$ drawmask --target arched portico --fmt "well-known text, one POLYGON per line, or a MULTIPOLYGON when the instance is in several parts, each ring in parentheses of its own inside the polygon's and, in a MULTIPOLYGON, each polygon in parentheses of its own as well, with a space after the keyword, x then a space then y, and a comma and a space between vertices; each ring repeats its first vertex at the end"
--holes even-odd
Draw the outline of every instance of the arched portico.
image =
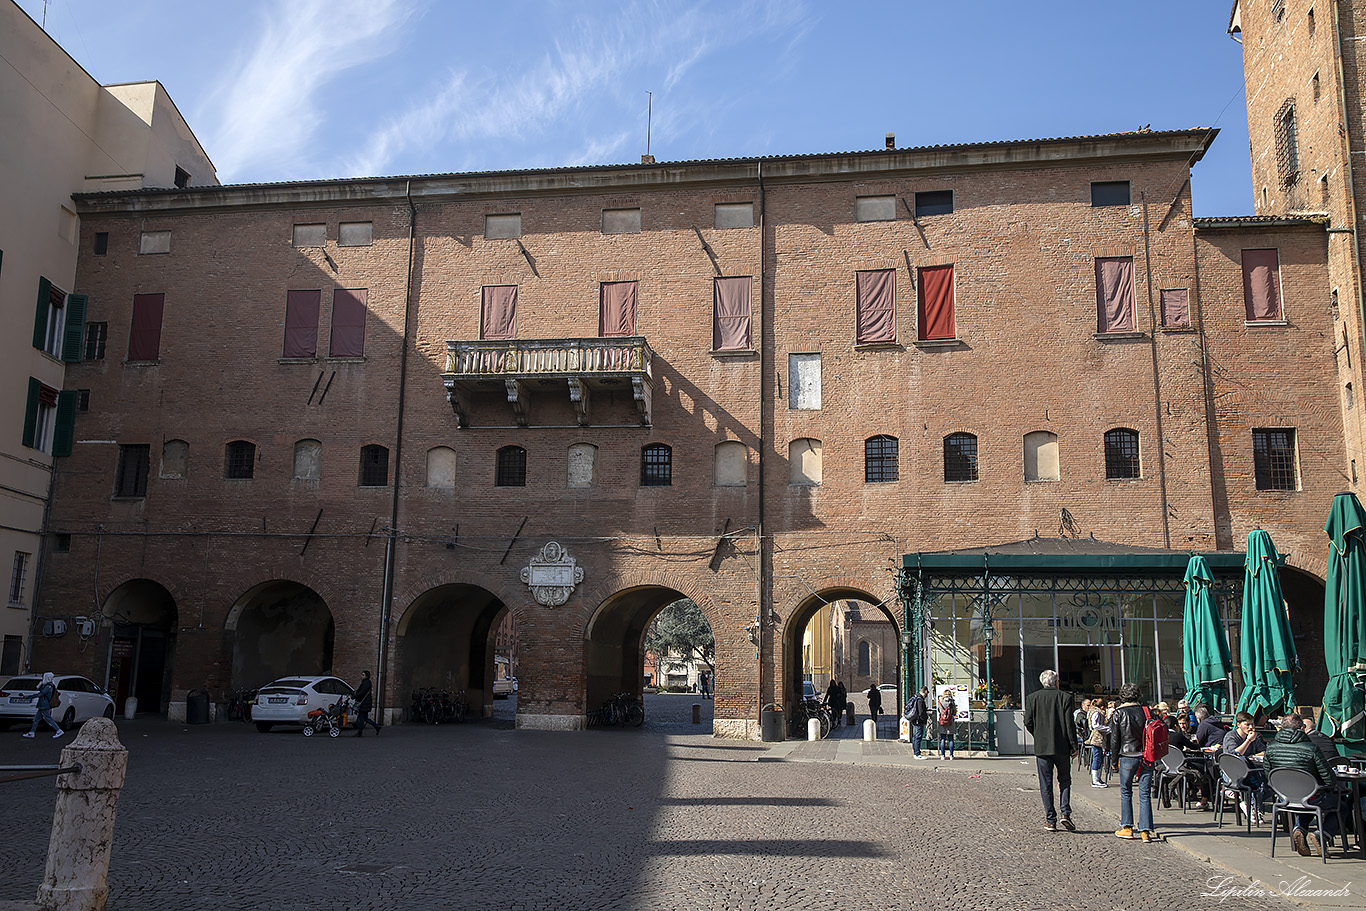
MULTIPOLYGON (((782 628, 781 684, 784 702, 789 705, 800 699, 808 658, 804 643, 808 628, 823 608, 843 602, 858 602, 860 615, 871 614, 873 619, 891 622, 891 634, 872 641, 855 633, 847 642, 841 636, 854 627, 845 621, 841 635, 830 636, 828 677, 841 678, 850 692, 861 689, 863 680, 901 684, 900 621, 891 607, 900 607, 895 602, 887 603, 866 590, 850 586, 830 586, 807 595, 793 608, 782 628), (861 653, 869 659, 869 667, 859 678, 860 642, 869 647, 861 653), (884 662, 892 670, 895 680, 887 680, 873 671, 884 662)), ((815 681, 820 689, 825 681, 815 681)))
POLYGON ((332 673, 335 625, 330 609, 318 593, 304 584, 290 580, 276 579, 253 586, 235 602, 225 623, 225 629, 231 633, 233 645, 232 687, 254 689, 286 675, 314 675, 332 673))
POLYGON ((166 714, 170 702, 178 615, 175 599, 165 586, 155 581, 141 578, 126 581, 110 592, 102 608, 103 621, 109 632, 104 685, 116 702, 116 710, 123 712, 128 698, 135 697, 139 714, 166 714))
POLYGON ((497 631, 509 609, 497 595, 477 585, 465 583, 448 583, 431 588, 416 597, 404 611, 397 625, 394 685, 390 699, 393 705, 408 706, 413 692, 421 688, 431 687, 454 694, 464 690, 473 718, 491 715, 496 675, 495 647, 497 631))

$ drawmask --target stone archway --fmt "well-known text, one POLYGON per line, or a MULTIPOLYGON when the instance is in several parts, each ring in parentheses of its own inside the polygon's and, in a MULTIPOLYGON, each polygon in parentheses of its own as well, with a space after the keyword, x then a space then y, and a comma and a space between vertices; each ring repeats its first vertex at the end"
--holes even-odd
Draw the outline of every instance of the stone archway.
POLYGON ((167 714, 170 704, 173 677, 178 611, 174 597, 162 584, 148 579, 134 579, 123 583, 110 592, 102 608, 103 623, 109 630, 109 650, 107 654, 104 686, 115 699, 117 711, 125 711, 128 698, 136 699, 138 714, 167 714))
MULTIPOLYGON (((851 695, 877 682, 902 684, 901 623, 889 605, 865 590, 845 586, 836 586, 817 591, 802 599, 791 612, 782 628, 782 694, 786 706, 800 699, 809 664, 817 671, 810 675, 819 696, 823 696, 825 684, 833 677, 841 680, 851 695), (808 636, 808 627, 828 608, 842 610, 846 616, 840 623, 841 632, 829 632, 828 661, 818 656, 820 635, 808 636), (869 662, 866 673, 859 674, 859 643, 865 644, 869 662), (840 605, 858 604, 857 610, 840 605)), ((899 708, 884 699, 884 711, 896 712, 899 708)), ((898 700, 905 696, 898 691, 898 700)))
MULTIPOLYGON (((1292 637, 1295 643, 1301 669, 1293 678, 1298 704, 1320 704, 1328 679, 1324 649, 1324 610, 1325 582, 1314 574, 1287 564, 1280 568, 1282 595, 1286 604, 1292 637)), ((1236 650, 1232 656, 1234 663, 1239 663, 1236 650)))
POLYGON ((287 675, 318 675, 332 673, 335 625, 330 609, 321 596, 310 587, 291 580, 276 579, 258 584, 242 595, 231 610, 224 628, 233 633, 232 687, 255 689, 287 675))
POLYGON ((496 651, 498 632, 509 610, 498 596, 480 586, 466 583, 448 583, 431 588, 414 598, 402 614, 396 628, 395 681, 390 698, 392 704, 408 709, 412 693, 421 688, 431 687, 454 694, 463 691, 473 718, 492 715, 497 671, 496 651))

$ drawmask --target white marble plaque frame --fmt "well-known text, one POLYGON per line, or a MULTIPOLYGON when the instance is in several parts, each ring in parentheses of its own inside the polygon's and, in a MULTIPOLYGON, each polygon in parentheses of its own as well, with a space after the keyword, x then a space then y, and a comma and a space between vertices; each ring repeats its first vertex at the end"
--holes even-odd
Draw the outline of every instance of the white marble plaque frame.
POLYGON ((584 580, 584 571, 558 542, 548 542, 521 572, 521 580, 528 585, 537 603, 546 606, 558 606, 566 603, 576 586, 584 580))

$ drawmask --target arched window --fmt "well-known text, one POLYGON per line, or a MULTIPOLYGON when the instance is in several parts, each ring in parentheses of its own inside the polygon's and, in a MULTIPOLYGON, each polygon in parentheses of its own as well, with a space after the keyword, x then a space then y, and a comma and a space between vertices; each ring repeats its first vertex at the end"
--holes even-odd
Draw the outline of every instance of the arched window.
POLYGON ((670 446, 663 444, 651 444, 642 448, 640 479, 641 486, 671 486, 672 480, 672 452, 670 446))
POLYGON ((815 486, 822 483, 822 444, 820 440, 809 438, 799 438, 792 441, 789 446, 790 483, 794 485, 815 486))
POLYGON ((869 676, 871 673, 871 645, 867 640, 861 640, 858 645, 858 675, 863 676, 869 676))
POLYGON ((228 443, 225 448, 225 460, 224 477, 230 479, 250 479, 254 477, 254 466, 256 455, 256 447, 254 443, 243 440, 237 440, 228 443))
POLYGON ((898 438, 886 435, 876 435, 865 440, 865 483, 898 481, 898 438))
POLYGON ((588 443, 578 443, 570 446, 568 450, 568 475, 567 484, 569 488, 590 488, 596 485, 596 458, 598 447, 588 443))
POLYGON ((364 487, 384 487, 388 485, 388 471, 389 451, 386 447, 372 443, 361 448, 360 457, 359 486, 364 487))
POLYGON ((1048 431, 1036 431, 1024 435, 1024 480, 1029 481, 1055 481, 1060 479, 1060 467, 1058 451, 1057 435, 1048 431))
POLYGON ((321 466, 321 453, 322 445, 319 441, 312 439, 304 439, 296 442, 294 447, 292 476, 294 480, 316 481, 320 480, 321 466))
POLYGON ((944 437, 944 478, 946 482, 962 482, 977 481, 979 477, 978 464, 977 437, 969 433, 955 433, 944 437))
POLYGON ((719 443, 714 447, 714 486, 733 486, 742 487, 747 485, 748 451, 744 443, 732 440, 719 443))
POLYGON ((185 440, 167 440, 163 445, 163 452, 160 473, 160 477, 164 479, 184 479, 187 475, 187 469, 189 445, 185 440))
POLYGON ((1106 479, 1136 479, 1141 477, 1139 435, 1137 431, 1129 428, 1118 428, 1105 432, 1104 443, 1106 474, 1106 479))
POLYGON ((526 487, 526 450, 519 446, 504 446, 497 451, 496 474, 495 485, 502 487, 526 487))
POLYGON ((426 473, 426 484, 427 488, 444 489, 453 489, 455 485, 456 455, 454 450, 448 447, 437 446, 427 452, 426 473))

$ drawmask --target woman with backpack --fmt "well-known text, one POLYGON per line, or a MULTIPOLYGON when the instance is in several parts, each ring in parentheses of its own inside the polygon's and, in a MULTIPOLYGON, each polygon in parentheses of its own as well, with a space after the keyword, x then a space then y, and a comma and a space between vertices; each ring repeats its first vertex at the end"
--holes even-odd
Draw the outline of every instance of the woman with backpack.
POLYGON ((941 759, 952 760, 954 747, 954 728, 957 711, 957 705, 950 690, 943 690, 939 696, 937 718, 939 737, 939 754, 941 759))
POLYGON ((59 701, 59 697, 54 675, 50 672, 46 672, 42 676, 35 702, 35 713, 30 731, 22 736, 29 738, 34 738, 39 725, 44 722, 55 731, 53 739, 60 739, 66 732, 52 719, 51 710, 59 701))

